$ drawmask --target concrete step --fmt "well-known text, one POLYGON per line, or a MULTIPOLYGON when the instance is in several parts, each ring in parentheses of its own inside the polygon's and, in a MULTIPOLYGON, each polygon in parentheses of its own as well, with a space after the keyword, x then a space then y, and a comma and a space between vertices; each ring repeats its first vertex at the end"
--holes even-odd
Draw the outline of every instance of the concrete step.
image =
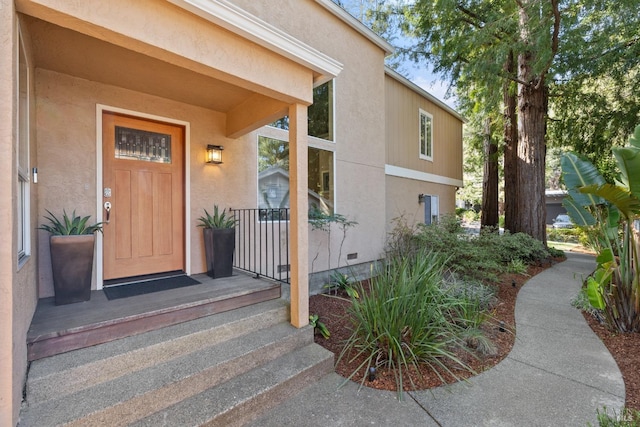
POLYGON ((37 361, 29 375, 26 402, 20 416, 20 426, 80 425, 106 425, 110 426, 139 425, 228 425, 250 421, 318 378, 333 370, 333 354, 314 344, 312 327, 297 329, 288 324, 286 307, 269 302, 254 306, 254 310, 237 310, 148 333, 37 361))
POLYGON ((53 398, 59 398, 65 395, 74 393, 168 361, 233 338, 287 321, 288 311, 286 304, 281 300, 275 300, 211 316, 205 317, 149 332, 35 361, 31 363, 27 383, 27 403, 32 406, 53 398))
POLYGON ((218 386, 206 390, 163 410, 132 424, 137 427, 153 427, 161 425, 172 426, 241 426, 256 419, 266 412, 280 404, 306 387, 333 371, 334 354, 314 343, 297 349, 218 386))

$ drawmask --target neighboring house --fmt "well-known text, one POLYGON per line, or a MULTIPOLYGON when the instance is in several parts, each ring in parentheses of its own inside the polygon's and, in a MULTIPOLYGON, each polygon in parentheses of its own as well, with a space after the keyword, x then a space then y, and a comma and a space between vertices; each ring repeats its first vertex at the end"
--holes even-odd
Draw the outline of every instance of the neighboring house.
POLYGON ((169 220, 152 230, 160 239, 168 233, 174 238, 170 256, 132 254, 127 263, 113 253, 116 246, 140 231, 133 227, 127 236, 108 228, 98 237, 93 289, 102 289, 105 280, 159 272, 158 264, 192 274, 205 272, 204 246, 196 221, 206 207, 256 208, 264 201, 258 183, 258 141, 261 136, 288 142, 290 227, 291 253, 291 323, 300 328, 308 323, 308 288, 311 259, 320 255, 317 266, 335 267, 373 262, 382 256, 391 218, 405 215, 414 223, 454 211, 455 190, 462 185, 462 118, 418 87, 384 67, 384 59, 393 48, 329 0, 144 0, 134 1, 0 0, 0 99, 0 160, 0 221, 8 225, 0 246, 0 425, 16 425, 27 367, 25 338, 39 298, 53 296, 48 235, 37 228, 48 210, 58 214, 65 209, 105 220, 104 202, 112 201, 112 214, 132 223, 150 217, 148 211, 121 209, 129 201, 146 200, 146 206, 162 205, 169 220), (321 244, 330 244, 334 258, 341 239, 326 242, 324 233, 310 230, 306 216, 312 192, 324 206, 359 223, 348 232, 340 260, 312 252, 321 244), (210 166, 204 159, 209 144, 224 146, 224 163, 210 166), (286 117, 285 129, 266 126, 286 117), (143 183, 158 189, 150 195, 141 190, 143 183), (152 163, 153 173, 139 166, 152 163), (171 194, 171 203, 157 196, 171 194), (135 143, 137 137, 153 142, 135 143))
MULTIPOLYGON (((272 166, 258 173, 258 209, 266 209, 289 208, 289 175, 287 171, 280 167, 276 166, 272 166)), ((333 212, 333 204, 317 192, 309 188, 308 191, 308 210, 317 209, 325 213, 329 213, 333 212)), ((326 187, 328 192, 329 185, 327 177, 326 187)))
POLYGON ((562 203, 567 194, 567 190, 545 190, 546 216, 546 225, 552 225, 556 217, 561 214, 568 214, 562 203))

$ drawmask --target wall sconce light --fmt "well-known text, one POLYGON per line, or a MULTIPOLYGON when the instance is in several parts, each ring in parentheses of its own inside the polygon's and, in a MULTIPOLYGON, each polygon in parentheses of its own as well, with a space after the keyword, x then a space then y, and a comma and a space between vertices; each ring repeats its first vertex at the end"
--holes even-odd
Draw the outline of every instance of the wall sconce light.
POLYGON ((208 145, 207 148, 206 159, 206 163, 213 164, 222 164, 222 156, 223 146, 215 145, 208 145))
POLYGON ((425 202, 425 194, 419 194, 418 197, 418 203, 420 204, 425 202))

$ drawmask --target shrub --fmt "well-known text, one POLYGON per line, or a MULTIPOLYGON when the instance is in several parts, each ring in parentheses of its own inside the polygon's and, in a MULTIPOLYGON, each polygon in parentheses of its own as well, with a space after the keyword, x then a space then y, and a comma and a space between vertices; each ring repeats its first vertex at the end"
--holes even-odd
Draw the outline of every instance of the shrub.
POLYGON ((547 230, 547 238, 549 241, 562 242, 575 243, 579 243, 581 239, 585 239, 586 232, 580 228, 562 229, 557 229, 549 227, 547 230))
POLYGON ((501 261, 505 263, 509 263, 515 260, 520 260, 526 263, 531 263, 542 260, 549 257, 549 254, 543 243, 524 233, 518 233, 512 234, 505 232, 504 234, 492 242, 491 244, 499 254, 501 261))
POLYGON ((496 281, 499 274, 509 271, 509 265, 513 262, 521 262, 527 265, 549 257, 550 253, 541 242, 523 233, 511 234, 507 232, 500 234, 494 229, 483 229, 477 237, 466 234, 460 227, 453 227, 450 220, 445 216, 440 223, 428 226, 420 225, 412 234, 412 229, 405 225, 402 229, 402 233, 398 232, 394 235, 402 234, 402 239, 395 239, 393 254, 416 252, 417 248, 424 247, 443 254, 446 260, 446 266, 463 279, 467 280, 496 281))

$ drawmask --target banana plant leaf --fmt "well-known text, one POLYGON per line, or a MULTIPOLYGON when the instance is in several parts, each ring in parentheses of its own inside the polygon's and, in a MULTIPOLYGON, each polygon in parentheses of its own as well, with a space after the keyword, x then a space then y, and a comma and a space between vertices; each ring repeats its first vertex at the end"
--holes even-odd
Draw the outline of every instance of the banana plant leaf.
POLYGON ((636 147, 640 148, 640 125, 636 127, 634 131, 634 135, 630 137, 629 141, 630 145, 636 147))
POLYGON ((620 211, 612 205, 607 206, 607 211, 606 226, 604 227, 604 231, 608 239, 612 240, 616 238, 618 231, 619 224, 620 220, 620 211))
POLYGON ((597 264, 601 267, 604 266, 609 263, 613 262, 614 258, 612 250, 608 248, 606 248, 599 253, 596 259, 597 264))
POLYGON ((562 204, 563 206, 574 223, 579 226, 592 226, 596 224, 596 220, 593 215, 582 206, 578 204, 571 198, 564 198, 562 204))
POLYGON ((598 269, 594 274, 594 276, 589 277, 587 281, 587 293, 588 299, 591 305, 595 308, 601 310, 605 309, 605 304, 603 296, 603 291, 604 285, 610 281, 611 276, 611 272, 607 272, 603 269, 598 269))
POLYGON ((621 172, 621 180, 626 187, 637 197, 640 197, 640 148, 631 146, 632 147, 614 147, 612 150, 617 162, 617 164, 621 172))
POLYGON ((573 153, 564 153, 561 159, 561 164, 563 175, 563 179, 571 197, 573 198, 575 202, 581 206, 594 206, 603 203, 602 199, 592 194, 581 193, 577 191, 578 188, 591 185, 603 185, 605 180, 594 165, 587 160, 582 159, 573 153))
POLYGON ((601 197, 609 202, 616 207, 619 211, 627 220, 631 220, 640 213, 640 199, 632 194, 632 193, 621 187, 606 183, 602 185, 592 185, 580 188, 579 191, 585 194, 590 194, 601 197))

